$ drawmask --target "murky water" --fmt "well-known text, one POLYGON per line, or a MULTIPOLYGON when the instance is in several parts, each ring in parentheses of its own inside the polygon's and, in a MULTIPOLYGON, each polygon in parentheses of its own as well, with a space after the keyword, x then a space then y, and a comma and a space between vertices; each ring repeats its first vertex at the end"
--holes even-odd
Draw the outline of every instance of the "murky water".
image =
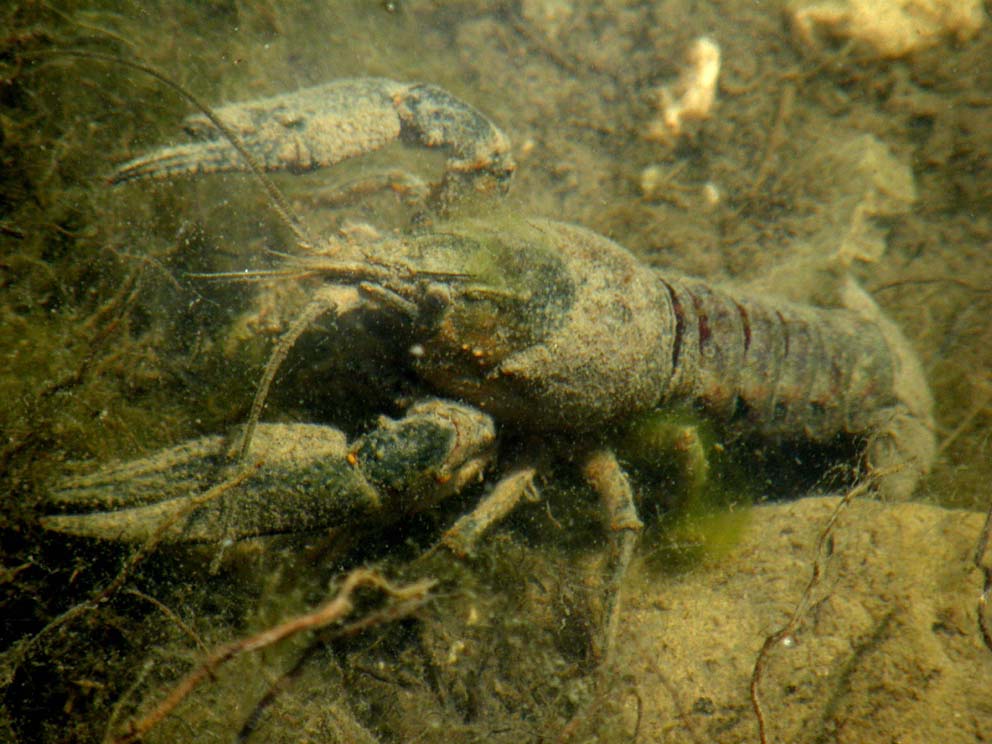
MULTIPOLYGON (((788 294, 823 292, 803 269, 841 248, 859 256, 850 269, 907 335, 923 361, 936 401, 938 460, 916 497, 934 506, 852 505, 835 530, 831 558, 800 629, 769 663, 762 684, 772 739, 796 741, 918 740, 977 741, 992 736, 992 717, 982 699, 992 663, 975 630, 979 575, 969 564, 990 477, 992 204, 992 30, 899 60, 877 61, 865 49, 825 38, 815 47, 795 37, 778 2, 409 2, 282 5, 15 4, 0 12, 0 210, 0 318, 3 528, 0 739, 13 741, 112 740, 153 709, 216 649, 322 605, 351 568, 370 563, 399 584, 436 577, 435 599, 394 622, 376 591, 360 594, 354 618, 373 618, 372 628, 311 632, 224 665, 147 733, 147 740, 343 741, 725 741, 758 740, 747 687, 760 643, 784 624, 801 597, 832 501, 733 510, 669 531, 655 506, 626 586, 617 658, 604 696, 596 693, 606 539, 596 501, 567 462, 547 466, 538 484, 544 500, 524 505, 465 561, 423 551, 480 496, 478 489, 403 524, 367 532, 282 538, 233 546, 139 548, 48 534, 37 525, 49 482, 68 469, 137 456, 243 424, 273 339, 306 302, 304 284, 283 284, 260 295, 255 284, 207 281, 189 275, 277 267, 294 240, 253 178, 240 174, 108 186, 114 166, 154 147, 178 141, 191 104, 145 73, 108 61, 53 53, 84 49, 143 61, 211 105, 260 97, 345 77, 374 76, 434 82, 488 115, 508 135, 519 169, 502 204, 472 202, 463 211, 546 217, 578 223, 622 243, 644 261, 675 273, 769 285, 788 294), (660 87, 675 84, 692 41, 706 34, 720 45, 722 66, 715 110, 680 137, 659 137, 660 87)), ((303 337, 278 377, 264 419, 328 423, 355 437, 424 389, 371 334, 354 327, 342 339, 326 321, 303 337)), ((316 205, 319 190, 393 168, 437 179, 444 158, 399 145, 331 170, 275 177, 309 232, 405 229, 420 214, 388 191, 332 207, 316 205)), ((774 467, 746 488, 760 499, 782 496, 774 467)), ((651 499, 670 480, 634 484, 651 499)), ((499 454, 507 462, 528 452, 510 441, 499 454)), ((799 466, 802 478, 816 483, 825 469, 799 466)))

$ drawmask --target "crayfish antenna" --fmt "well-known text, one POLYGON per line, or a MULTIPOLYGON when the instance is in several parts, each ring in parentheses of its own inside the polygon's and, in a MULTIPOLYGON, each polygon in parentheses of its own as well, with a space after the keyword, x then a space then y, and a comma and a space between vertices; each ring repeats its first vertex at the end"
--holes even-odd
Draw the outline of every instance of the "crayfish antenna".
POLYGON ((255 156, 249 151, 235 131, 221 120, 209 106, 188 90, 151 66, 115 55, 81 50, 60 50, 57 54, 99 60, 119 64, 142 72, 154 78, 184 98, 203 114, 231 145, 244 160, 271 200, 271 206, 280 219, 293 234, 301 249, 311 252, 316 244, 293 213, 288 201, 272 179, 268 176, 255 156))
POLYGON ((312 275, 312 272, 295 269, 260 269, 258 270, 251 270, 220 272, 192 272, 184 274, 186 278, 199 280, 232 282, 239 283, 254 283, 274 279, 303 279, 312 275))
POLYGON ((360 301, 357 290, 352 289, 342 297, 341 288, 330 286, 318 292, 314 298, 293 321, 291 325, 278 340, 270 356, 258 385, 240 443, 237 449, 239 462, 247 460, 253 436, 258 424, 272 384, 281 366, 298 340, 315 320, 326 313, 333 312, 335 318, 359 305, 360 301))

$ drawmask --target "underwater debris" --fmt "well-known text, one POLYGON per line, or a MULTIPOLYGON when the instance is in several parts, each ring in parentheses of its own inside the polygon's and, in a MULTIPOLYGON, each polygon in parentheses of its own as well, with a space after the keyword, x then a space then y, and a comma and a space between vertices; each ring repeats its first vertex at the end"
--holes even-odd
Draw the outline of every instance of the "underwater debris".
POLYGON ((986 20, 982 0, 832 0, 823 2, 793 6, 788 12, 790 20, 799 39, 808 46, 816 47, 823 36, 854 40, 869 48, 880 58, 901 57, 938 44, 946 37, 953 37, 961 43, 975 36, 986 20))
POLYGON ((693 42, 686 54, 686 65, 674 86, 661 86, 655 90, 661 116, 649 124, 645 137, 650 141, 669 143, 679 138, 685 131, 685 123, 710 118, 715 102, 721 63, 721 51, 716 42, 707 37, 700 37, 693 42))

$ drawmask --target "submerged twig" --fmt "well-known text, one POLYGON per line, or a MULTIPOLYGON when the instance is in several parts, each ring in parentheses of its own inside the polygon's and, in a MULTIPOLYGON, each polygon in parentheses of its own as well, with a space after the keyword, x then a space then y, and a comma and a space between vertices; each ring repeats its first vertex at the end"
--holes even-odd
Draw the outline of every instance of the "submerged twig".
MULTIPOLYGON (((320 629, 347 616, 353 609, 352 595, 359 586, 371 586, 402 602, 407 615, 421 605, 435 583, 431 580, 422 580, 406 586, 395 587, 375 572, 367 569, 357 569, 346 577, 340 590, 334 597, 311 612, 296 617, 252 636, 222 646, 210 654, 205 662, 191 672, 147 715, 129 724, 128 731, 114 740, 115 744, 128 744, 139 740, 167 716, 194 690, 221 666, 242 654, 260 650, 305 631, 320 629)), ((351 624, 357 631, 392 618, 387 610, 351 624)))
POLYGON ((992 592, 992 565, 986 564, 984 560, 992 533, 992 502, 991 502, 977 543, 973 559, 975 566, 981 570, 984 578, 982 591, 979 597, 977 607, 977 616, 978 628, 984 644, 988 650, 992 652, 992 629, 986 612, 992 592))
POLYGON ((788 121, 792 114, 797 92, 796 85, 788 81, 783 87, 774 121, 766 141, 764 150, 748 192, 749 198, 754 198, 772 172, 774 159, 777 151, 786 139, 786 129, 788 121))
POLYGON ((51 621, 36 634, 8 652, 14 654, 14 668, 21 662, 40 641, 62 626, 95 609, 108 600, 120 589, 139 564, 153 552, 176 523, 184 519, 197 508, 221 496, 228 491, 239 486, 257 472, 262 463, 260 462, 243 468, 233 476, 198 496, 191 498, 185 506, 160 524, 155 531, 128 559, 113 580, 86 600, 70 608, 51 621))
POLYGON ((794 634, 802 622, 812 603, 812 593, 822 580, 824 572, 824 562, 832 552, 832 533, 841 514, 852 501, 868 492, 878 481, 902 469, 902 464, 873 471, 870 476, 849 490, 839 501, 828 519, 817 540, 811 577, 785 626, 766 638, 755 661, 750 684, 750 694, 753 710, 758 723, 760 744, 768 744, 767 725, 760 695, 760 684, 771 653, 772 649, 794 634))
POLYGON ((203 654, 207 654, 208 650, 196 632, 177 615, 172 609, 156 598, 132 587, 125 590, 125 593, 129 594, 145 601, 157 608, 164 616, 174 624, 186 635, 193 641, 203 654))
POLYGON ((992 294, 992 287, 979 285, 959 277, 951 276, 931 276, 929 277, 907 277, 886 282, 871 288, 871 294, 874 295, 889 289, 910 286, 920 286, 938 284, 948 284, 980 294, 992 294))
MULTIPOLYGON (((992 386, 989 386, 963 417, 961 417, 956 427, 940 443, 937 449, 937 454, 940 455, 947 451, 951 444, 957 440, 961 434, 967 431, 978 417, 987 410, 992 402, 992 386)), ((988 384, 987 380, 982 380, 981 383, 988 384)))
MULTIPOLYGON (((383 608, 349 624, 339 627, 322 631, 299 657, 291 668, 279 677, 255 706, 238 735, 238 741, 246 741, 257 726, 266 709, 270 707, 282 693, 288 690, 307 664, 317 652, 336 640, 357 635, 373 627, 390 623, 407 616, 425 602, 426 594, 401 601, 383 608)), ((351 714, 345 707, 332 705, 335 709, 334 717, 339 727, 348 730, 349 735, 342 738, 359 744, 359 738, 363 742, 375 740, 351 714)))
POLYGON ((148 65, 129 59, 110 54, 76 49, 61 49, 45 53, 41 56, 66 56, 97 60, 122 65, 149 75, 190 102, 225 138, 243 159, 251 172, 259 182, 270 198, 272 207, 303 249, 310 250, 315 244, 294 214, 289 202, 265 171, 255 155, 248 149, 232 127, 218 117, 216 113, 196 96, 163 73, 148 65))

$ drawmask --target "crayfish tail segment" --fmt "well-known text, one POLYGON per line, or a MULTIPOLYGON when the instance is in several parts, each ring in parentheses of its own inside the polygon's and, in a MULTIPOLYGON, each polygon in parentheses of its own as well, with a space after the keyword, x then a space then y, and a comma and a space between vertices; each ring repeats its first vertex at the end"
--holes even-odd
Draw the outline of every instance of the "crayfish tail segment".
POLYGON ((875 416, 875 423, 869 437, 865 455, 865 460, 871 472, 888 471, 879 481, 876 492, 881 499, 892 501, 906 501, 912 496, 921 478, 928 473, 936 453, 936 444, 932 422, 915 414, 904 406, 899 405, 878 412, 875 416))
POLYGON ((893 366, 892 390, 896 403, 873 412, 867 426, 868 442, 864 458, 870 470, 896 469, 880 480, 877 493, 884 499, 899 501, 910 499, 921 477, 929 473, 937 451, 932 397, 921 361, 902 332, 881 310, 869 294, 852 279, 848 278, 842 288, 843 304, 877 326, 892 356, 893 366))

